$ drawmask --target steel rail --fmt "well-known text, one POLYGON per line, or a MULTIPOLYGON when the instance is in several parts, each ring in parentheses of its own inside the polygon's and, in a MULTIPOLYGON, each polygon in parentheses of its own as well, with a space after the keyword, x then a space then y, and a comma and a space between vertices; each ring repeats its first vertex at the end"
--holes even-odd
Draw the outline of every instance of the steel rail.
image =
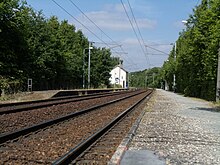
POLYGON ((97 140, 107 132, 111 129, 119 122, 130 112, 143 101, 145 100, 145 98, 149 96, 153 91, 151 89, 149 92, 148 90, 145 96, 130 107, 120 114, 108 124, 104 127, 89 137, 85 140, 81 142, 75 147, 72 149, 67 153, 60 158, 54 161, 53 164, 54 165, 65 165, 70 163, 73 162, 88 148, 97 140))
POLYGON ((140 94, 144 92, 142 91, 139 92, 128 96, 127 96, 117 99, 110 101, 109 102, 98 105, 96 105, 92 107, 84 109, 80 111, 69 114, 58 118, 46 121, 29 127, 26 127, 17 131, 16 131, 9 133, 1 134, 0 137, 0 144, 6 142, 6 141, 15 139, 21 136, 27 135, 28 134, 32 132, 34 132, 52 125, 62 122, 71 118, 76 117, 80 115, 84 114, 102 107, 118 102, 126 99, 140 94))
MULTIPOLYGON (((29 101, 18 102, 10 103, 0 103, 0 108, 11 106, 16 106, 25 104, 36 103, 45 102, 58 100, 62 100, 74 98, 78 98, 92 96, 99 95, 108 94, 114 93, 111 91, 112 92, 109 92, 96 93, 84 95, 78 96, 80 95, 68 96, 52 97, 53 98, 44 99, 29 101)), ((113 92, 115 93, 119 93, 128 92, 126 91, 116 91, 118 92, 113 92)))
MULTIPOLYGON (((108 96, 120 95, 121 94, 126 93, 126 92, 114 92, 116 93, 94 94, 82 96, 71 96, 63 98, 55 98, 43 100, 38 100, 27 102, 23 103, 25 104, 19 103, 16 105, 26 105, 27 103, 27 106, 23 107, 19 107, 9 110, 0 110, 0 115, 14 113, 24 111, 34 110, 35 109, 47 107, 56 105, 79 101, 93 99, 108 96), (37 103, 45 103, 43 102, 48 102, 50 103, 39 105, 30 105, 28 104, 37 103), (71 99, 72 100, 67 100, 67 99, 71 99), (60 99, 60 102, 55 102, 58 101, 59 101, 60 99)), ((129 93, 132 91, 128 91, 127 93, 129 93)), ((8 105, 5 106, 8 107, 8 105)))

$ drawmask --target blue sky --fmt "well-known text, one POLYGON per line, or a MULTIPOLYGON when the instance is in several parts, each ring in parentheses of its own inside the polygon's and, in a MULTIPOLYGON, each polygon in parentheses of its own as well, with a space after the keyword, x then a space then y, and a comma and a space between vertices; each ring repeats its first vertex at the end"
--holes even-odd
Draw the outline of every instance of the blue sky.
POLYGON ((201 3, 201 0, 129 0, 132 10, 129 8, 128 0, 124 0, 122 1, 127 12, 131 19, 141 43, 145 42, 141 47, 131 25, 120 0, 61 0, 54 0, 72 15, 73 17, 70 16, 51 0, 27 0, 27 3, 33 7, 36 11, 43 10, 44 15, 48 18, 53 15, 57 16, 61 20, 66 19, 70 23, 75 25, 77 29, 81 29, 90 41, 95 41, 94 45, 98 47, 112 47, 112 55, 119 57, 124 61, 124 68, 130 72, 133 71, 143 70, 147 68, 158 67, 162 66, 163 62, 167 59, 168 55, 162 54, 152 49, 144 47, 144 44, 160 50, 164 52, 169 53, 172 48, 170 44, 176 41, 181 31, 185 28, 183 23, 180 21, 188 19, 189 15, 193 13, 193 8, 201 3), (101 31, 84 16, 71 2, 71 1, 76 5, 92 20, 103 30, 101 31), (132 11, 133 11, 142 36, 143 40, 141 38, 135 24, 135 21, 132 17, 132 11), (75 20, 74 17, 90 30, 89 31, 75 20), (113 41, 122 46, 120 47, 113 44, 113 41), (104 41, 107 45, 102 43, 104 41), (90 32, 91 30, 95 35, 90 32))

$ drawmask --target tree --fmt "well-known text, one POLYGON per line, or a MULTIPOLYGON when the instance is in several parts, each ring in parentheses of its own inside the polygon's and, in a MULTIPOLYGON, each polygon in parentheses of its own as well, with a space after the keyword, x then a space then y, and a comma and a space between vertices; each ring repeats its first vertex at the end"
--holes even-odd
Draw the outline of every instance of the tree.
POLYGON ((194 13, 189 18, 187 21, 187 26, 186 30, 181 33, 177 41, 176 61, 174 66, 172 60, 172 51, 170 54, 169 61, 164 64, 163 69, 163 78, 169 82, 170 85, 174 81, 170 78, 174 71, 176 75, 177 85, 177 91, 183 93, 188 96, 200 97, 209 100, 215 100, 215 92, 217 69, 217 59, 218 45, 220 41, 220 29, 219 31, 220 23, 220 2, 217 0, 203 0, 201 4, 194 9, 194 13))
POLYGON ((25 9, 25 4, 24 2, 20 2, 20 4, 18 0, 3 0, 0 4, 0 43, 0 75, 3 79, 7 80, 8 84, 13 84, 12 82, 17 78, 19 83, 22 83, 27 72, 26 64, 27 64, 29 60, 27 43, 24 37, 24 32, 22 29, 23 25, 21 21, 21 20, 23 16, 21 11, 25 9))
MULTIPOLYGON (((15 0, 3 0, 0 4, 0 57, 0 89, 15 91, 18 87, 25 86, 28 78, 33 78, 33 90, 81 88, 82 88, 84 57, 83 52, 89 46, 89 42, 85 35, 80 30, 76 31, 75 26, 70 24, 65 20, 59 21, 57 17, 53 16, 48 19, 45 18, 42 11, 36 12, 23 1, 15 0)), ((92 52, 91 65, 92 65, 91 78, 93 87, 105 86, 109 86, 109 72, 116 64, 115 58, 111 56, 110 50, 103 48, 94 48, 92 52)), ((88 57, 88 53, 84 54, 88 57)), ((85 68, 89 68, 86 65, 85 68)))

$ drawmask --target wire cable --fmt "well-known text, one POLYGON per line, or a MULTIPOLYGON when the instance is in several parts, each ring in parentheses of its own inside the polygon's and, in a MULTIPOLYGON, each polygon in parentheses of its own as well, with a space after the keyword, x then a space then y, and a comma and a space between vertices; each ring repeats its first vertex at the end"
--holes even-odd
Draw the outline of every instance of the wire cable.
MULTIPOLYGON (((92 31, 82 23, 70 13, 63 7, 54 0, 51 0, 64 11, 69 15, 76 21, 91 33, 99 40, 103 42, 103 43, 109 47, 111 47, 109 45, 98 36, 92 31)), ((117 55, 122 56, 120 54, 117 55)))
POLYGON ((144 46, 145 44, 144 40, 140 31, 140 29, 137 23, 136 19, 134 15, 134 13, 131 7, 129 0, 127 0, 128 4, 132 14, 134 20, 137 28, 138 30, 138 32, 140 36, 143 43, 144 46))
POLYGON ((143 51, 144 54, 149 65, 149 62, 150 64, 149 60, 146 55, 142 45, 136 31, 132 22, 129 16, 124 4, 122 0, 121 1, 121 3, 123 7, 127 17, 130 23, 133 30, 138 41, 142 51, 143 51))
MULTIPOLYGON (((72 0, 69 0, 71 4, 81 12, 85 17, 99 29, 102 33, 114 43, 115 43, 115 45, 119 46, 123 53, 126 54, 124 50, 120 44, 119 44, 115 41, 101 29, 97 24, 84 13, 72 0)), ((134 64, 132 60, 131 60, 133 64, 134 64)), ((129 58, 128 55, 127 57, 129 58)), ((111 49, 113 49, 112 47, 111 49)))
POLYGON ((98 28, 102 33, 114 43, 119 46, 119 44, 113 40, 110 36, 105 33, 98 25, 85 14, 72 0, 69 0, 71 4, 75 6, 84 16, 98 28))
POLYGON ((148 45, 144 45, 147 47, 149 47, 149 48, 159 52, 165 54, 165 55, 169 55, 169 54, 158 49, 152 47, 148 45))

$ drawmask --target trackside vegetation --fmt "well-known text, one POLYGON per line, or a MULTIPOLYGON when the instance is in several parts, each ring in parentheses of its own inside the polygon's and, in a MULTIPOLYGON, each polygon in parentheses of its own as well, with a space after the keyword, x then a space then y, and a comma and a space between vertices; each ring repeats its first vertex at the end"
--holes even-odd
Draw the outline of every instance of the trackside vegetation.
POLYGON ((190 96, 202 98, 209 100, 215 100, 216 89, 218 57, 218 50, 220 46, 220 0, 202 0, 201 4, 199 5, 193 10, 193 14, 189 16, 186 25, 186 29, 180 33, 178 40, 176 42, 176 60, 174 54, 175 47, 171 52, 167 62, 165 62, 162 68, 162 74, 161 80, 166 80, 172 90, 173 82, 173 74, 177 75, 176 76, 176 91, 182 93, 187 96, 190 96))
POLYGON ((178 38, 176 42, 176 52, 175 49, 175 45, 169 55, 168 60, 164 62, 163 66, 160 68, 154 68, 142 71, 131 73, 130 80, 133 86, 143 87, 147 86, 160 88, 165 86, 165 80, 170 90, 174 90, 174 73, 176 77, 175 86, 175 91, 184 94, 185 96, 189 96, 202 98, 208 100, 215 100, 216 90, 217 73, 218 57, 218 50, 220 47, 220 0, 202 0, 201 4, 197 6, 193 9, 193 14, 185 21, 187 22, 184 30, 180 33, 178 38), (154 84, 152 74, 155 73, 154 80, 154 84))
MULTIPOLYGON (((87 79, 88 57, 88 52, 89 42, 85 35, 80 30, 76 30, 75 26, 69 23, 65 20, 60 20, 55 16, 46 19, 42 11, 37 12, 27 5, 25 1, 17 0, 2 0, 0 3, 0 87, 1 91, 14 92, 27 89, 27 78, 33 78, 33 90, 64 89, 82 88, 83 80, 83 72, 87 79), (85 73, 83 70, 83 52, 85 52, 85 73)), ((180 33, 175 45, 171 51, 167 60, 161 68, 157 68, 147 69, 143 71, 133 72, 129 74, 129 85, 135 87, 165 87, 165 81, 171 91, 175 88, 175 92, 182 93, 186 96, 198 97, 208 100, 215 100, 217 75, 218 55, 218 50, 220 47, 220 0, 202 0, 200 4, 194 8, 192 13, 187 20, 184 30, 180 33), (174 73, 176 78, 175 87, 174 86, 174 73)), ((119 59, 111 56, 110 50, 106 48, 100 48, 94 47, 91 54, 91 86, 95 88, 102 86, 109 87, 109 72, 114 66, 118 64, 119 59)), ((87 80, 85 85, 87 86, 87 80)))
MULTIPOLYGON (((55 15, 46 19, 41 10, 38 12, 33 10, 25 1, 17 0, 2 0, 0 3, 0 87, 1 91, 14 92, 27 89, 27 81, 30 77, 33 81, 33 90, 65 89, 82 88, 83 80, 83 74, 85 74, 86 85, 87 87, 88 50, 89 42, 85 35, 80 30, 76 30, 74 25, 65 20, 60 21, 55 15), (83 62, 85 59, 85 72, 83 72, 83 62)), ((118 63, 118 58, 112 57, 109 49, 105 48, 98 48, 93 46, 91 53, 91 87, 96 88, 102 86, 108 87, 109 85, 110 70, 118 63)))

